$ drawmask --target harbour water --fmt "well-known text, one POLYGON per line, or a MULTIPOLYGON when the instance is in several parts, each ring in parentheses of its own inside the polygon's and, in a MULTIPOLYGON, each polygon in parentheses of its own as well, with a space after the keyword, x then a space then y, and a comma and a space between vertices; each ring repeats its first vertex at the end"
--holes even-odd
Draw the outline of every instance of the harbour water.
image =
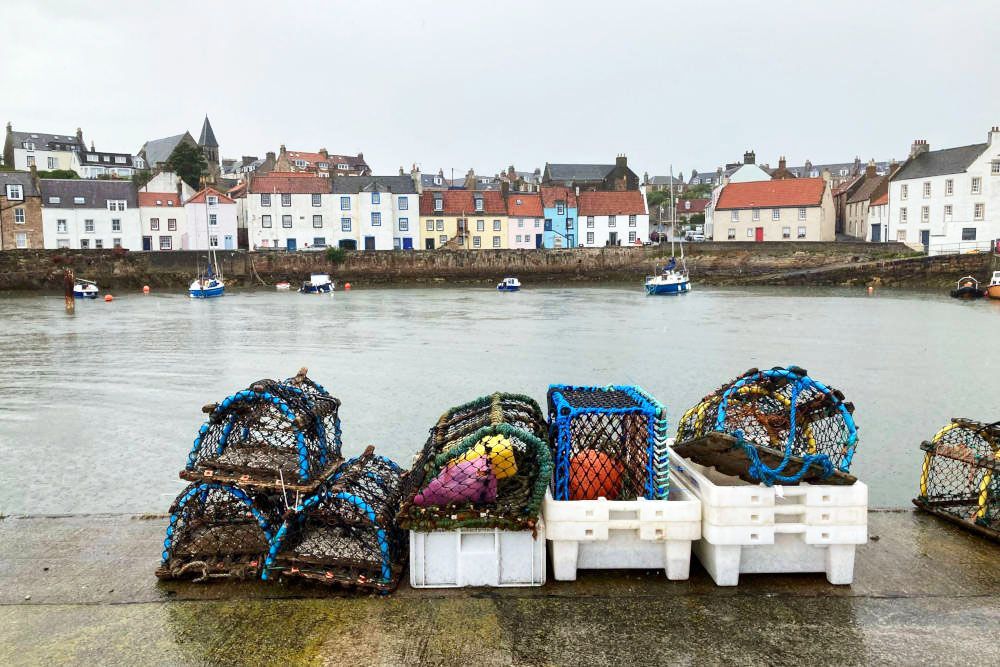
POLYGON ((184 483, 176 477, 203 417, 200 408, 262 377, 288 377, 302 366, 343 401, 345 453, 359 453, 367 443, 407 466, 441 411, 496 389, 526 393, 543 403, 548 383, 638 383, 667 404, 671 423, 705 394, 746 369, 794 363, 843 392, 855 405, 861 440, 852 471, 870 485, 872 506, 905 507, 916 490, 922 455, 917 446, 953 415, 992 420, 1000 417, 991 390, 1000 365, 990 344, 1000 327, 1000 303, 960 303, 938 293, 881 290, 871 297, 861 289, 806 290, 787 288, 726 289, 701 287, 682 297, 646 297, 641 285, 600 287, 538 287, 507 295, 486 288, 378 289, 309 296, 261 290, 238 292, 220 299, 197 302, 180 293, 117 295, 113 303, 79 303, 74 316, 65 314, 61 297, 4 295, 0 303, 0 514, 28 514, 164 512, 184 483))

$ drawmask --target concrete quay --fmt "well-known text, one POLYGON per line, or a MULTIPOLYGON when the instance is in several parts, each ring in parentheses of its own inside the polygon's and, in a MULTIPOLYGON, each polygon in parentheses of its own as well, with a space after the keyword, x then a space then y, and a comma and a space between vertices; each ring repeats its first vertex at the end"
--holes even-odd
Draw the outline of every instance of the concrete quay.
POLYGON ((927 515, 911 511, 875 511, 869 513, 870 542, 858 549, 853 586, 831 586, 822 575, 743 575, 737 588, 717 588, 695 560, 690 581, 670 583, 661 572, 582 572, 577 582, 554 582, 532 589, 413 590, 404 583, 391 597, 365 596, 310 587, 254 582, 208 584, 160 583, 153 576, 166 523, 165 518, 124 516, 8 517, 0 521, 0 665, 77 664, 180 665, 190 664, 445 665, 800 664, 966 665, 1000 663, 1000 546, 927 515))

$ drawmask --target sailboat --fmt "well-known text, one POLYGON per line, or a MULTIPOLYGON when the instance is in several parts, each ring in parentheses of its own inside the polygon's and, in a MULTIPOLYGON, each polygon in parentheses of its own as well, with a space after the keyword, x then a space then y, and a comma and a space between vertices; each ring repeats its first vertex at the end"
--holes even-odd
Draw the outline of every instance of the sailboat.
POLYGON ((209 228, 209 217, 206 213, 206 236, 209 240, 209 258, 204 272, 199 273, 198 277, 193 281, 189 289, 189 297, 194 298, 207 298, 220 297, 224 295, 224 284, 222 272, 216 257, 215 248, 211 246, 211 236, 209 228), (218 275, 215 274, 215 268, 219 269, 218 275))
POLYGON ((645 287, 648 295, 679 294, 691 291, 691 286, 688 272, 684 258, 683 240, 680 241, 680 266, 674 255, 675 219, 676 208, 673 197, 673 174, 671 169, 671 255, 670 261, 661 269, 657 266, 653 275, 646 278, 645 287))

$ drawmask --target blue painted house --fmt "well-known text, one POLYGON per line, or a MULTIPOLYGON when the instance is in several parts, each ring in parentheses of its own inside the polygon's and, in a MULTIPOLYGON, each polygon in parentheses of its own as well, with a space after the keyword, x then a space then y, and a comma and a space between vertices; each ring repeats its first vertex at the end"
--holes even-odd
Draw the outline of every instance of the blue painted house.
POLYGON ((578 207, 576 195, 574 189, 564 186, 541 186, 544 221, 543 244, 545 248, 567 248, 579 246, 578 233, 578 207))

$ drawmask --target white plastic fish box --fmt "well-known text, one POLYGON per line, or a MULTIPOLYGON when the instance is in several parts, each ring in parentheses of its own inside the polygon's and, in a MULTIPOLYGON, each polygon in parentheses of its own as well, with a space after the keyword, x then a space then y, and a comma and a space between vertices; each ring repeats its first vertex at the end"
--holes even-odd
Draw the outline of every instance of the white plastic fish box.
POLYGON ((578 569, 664 569, 669 580, 683 580, 689 577, 692 542, 699 539, 701 523, 701 502, 682 482, 671 479, 668 500, 649 500, 641 497, 633 501, 610 501, 604 498, 594 500, 556 501, 548 492, 541 508, 546 524, 546 536, 549 541, 555 580, 576 581, 578 569))
POLYGON ((410 585, 415 588, 445 588, 478 586, 501 587, 541 586, 545 583, 546 565, 545 524, 540 518, 534 537, 531 531, 515 531, 495 529, 462 528, 446 531, 410 532, 410 585))
POLYGON ((701 539, 694 546, 694 552, 718 586, 737 586, 740 573, 795 573, 824 572, 829 582, 835 584, 852 584, 856 545, 867 543, 868 487, 859 481, 850 486, 801 483, 795 486, 771 486, 752 484, 682 458, 670 449, 671 481, 682 479, 701 501, 702 519, 701 539))

